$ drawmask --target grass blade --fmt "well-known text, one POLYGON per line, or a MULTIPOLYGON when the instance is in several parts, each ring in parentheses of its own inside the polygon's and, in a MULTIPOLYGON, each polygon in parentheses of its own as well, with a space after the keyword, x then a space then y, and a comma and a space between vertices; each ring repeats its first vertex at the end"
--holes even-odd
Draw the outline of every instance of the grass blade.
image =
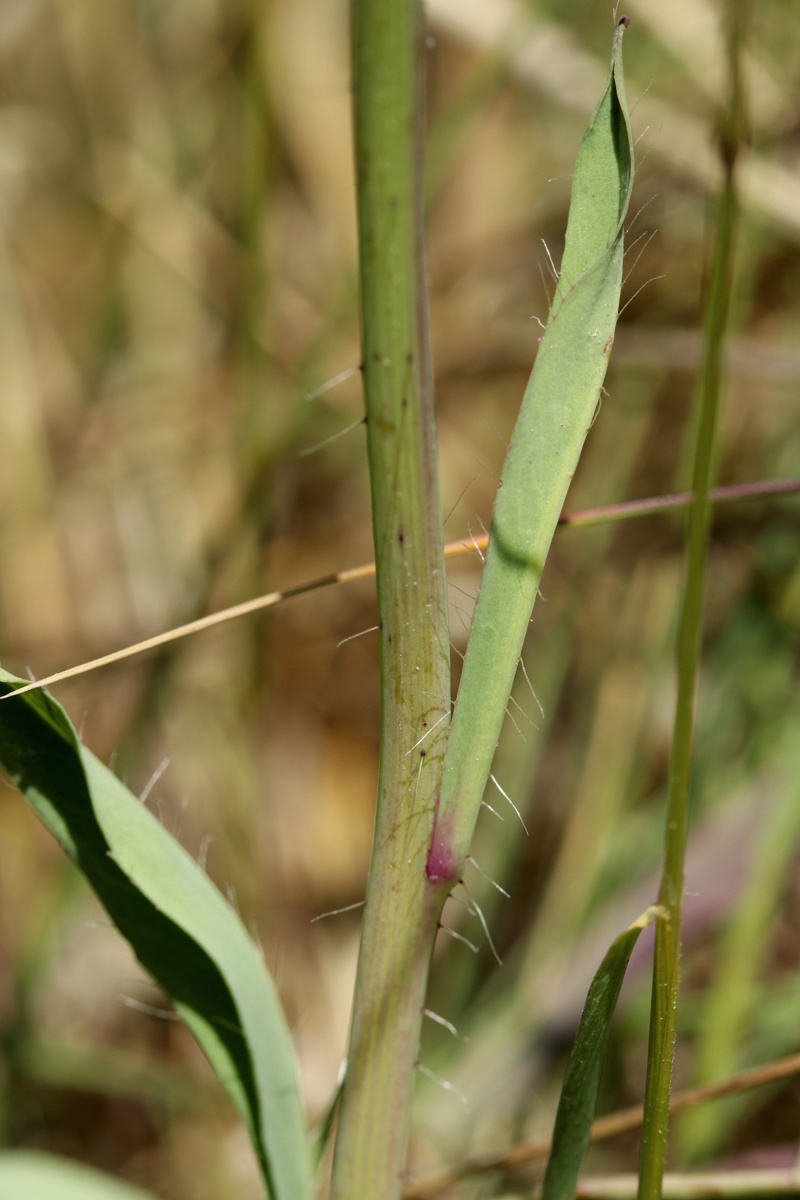
POLYGON ((654 909, 649 909, 616 939, 608 951, 590 986, 563 1084, 554 1129, 552 1147, 543 1184, 542 1200, 573 1200, 580 1170, 589 1140, 596 1104, 603 1059, 611 1022, 629 959, 640 933, 656 915, 654 909))
MULTIPOLYGON (((144 966, 161 985, 203 1049, 246 1123, 261 1164, 265 1182, 272 1200, 309 1200, 312 1188, 312 1171, 290 1037, 275 989, 251 939, 234 911, 200 868, 151 813, 79 740, 61 705, 38 690, 0 704, 0 763, 85 877, 144 966)), ((0 691, 5 695, 23 682, 0 670, 0 691)))
POLYGON ((48 1154, 23 1151, 0 1152, 0 1196, 5 1200, 65 1200, 155 1200, 153 1194, 67 1159, 48 1154))
POLYGON ((622 278, 623 226, 632 187, 633 153, 622 71, 621 48, 625 17, 616 32, 607 87, 585 133, 577 158, 561 273, 546 330, 523 401, 494 509, 488 555, 451 731, 428 868, 429 877, 456 882, 461 876, 547 553, 588 430, 594 418, 614 336, 622 278))

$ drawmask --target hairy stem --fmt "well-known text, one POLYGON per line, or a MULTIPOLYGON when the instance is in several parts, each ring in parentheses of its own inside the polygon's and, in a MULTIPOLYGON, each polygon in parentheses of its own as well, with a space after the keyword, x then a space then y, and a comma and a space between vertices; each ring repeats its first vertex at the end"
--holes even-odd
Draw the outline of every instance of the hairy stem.
POLYGON ((400 1194, 408 1134, 410 1103, 430 957, 447 888, 432 884, 425 872, 450 713, 449 639, 422 240, 421 68, 422 18, 418 0, 353 0, 352 31, 363 360, 381 644, 381 734, 378 808, 357 978, 347 1069, 334 1158, 333 1195, 338 1200, 388 1200, 400 1194))

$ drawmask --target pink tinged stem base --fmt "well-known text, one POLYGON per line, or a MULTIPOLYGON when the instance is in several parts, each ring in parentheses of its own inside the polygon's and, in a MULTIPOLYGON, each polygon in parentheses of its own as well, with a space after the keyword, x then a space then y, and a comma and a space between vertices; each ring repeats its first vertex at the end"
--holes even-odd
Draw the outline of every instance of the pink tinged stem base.
POLYGON ((426 865, 426 874, 428 879, 437 884, 449 883, 454 886, 462 878, 464 866, 463 858, 454 851, 452 821, 446 819, 442 821, 437 813, 431 843, 426 865))

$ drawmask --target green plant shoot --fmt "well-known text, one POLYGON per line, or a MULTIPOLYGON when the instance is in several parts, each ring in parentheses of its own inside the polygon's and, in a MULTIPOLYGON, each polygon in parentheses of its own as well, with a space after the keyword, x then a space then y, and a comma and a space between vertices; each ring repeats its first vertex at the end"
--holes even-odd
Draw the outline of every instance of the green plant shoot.
POLYGON ((469 641, 445 762, 443 782, 427 869, 430 879, 456 881, 461 877, 548 550, 588 431, 596 413, 614 336, 622 281, 624 228, 633 180, 633 148, 624 88, 621 47, 627 18, 621 18, 615 33, 609 82, 584 135, 577 158, 561 272, 545 331, 522 403, 495 504, 484 576, 469 641))

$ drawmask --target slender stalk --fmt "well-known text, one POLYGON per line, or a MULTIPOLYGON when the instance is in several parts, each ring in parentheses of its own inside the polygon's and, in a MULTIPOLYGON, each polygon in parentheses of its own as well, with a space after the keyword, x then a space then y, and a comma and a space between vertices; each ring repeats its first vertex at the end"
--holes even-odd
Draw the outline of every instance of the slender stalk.
POLYGON ((400 1194, 408 1135, 410 1104, 430 957, 447 888, 427 880, 425 868, 450 714, 448 611, 438 484, 422 239, 422 18, 418 0, 353 0, 352 39, 363 358, 381 647, 381 734, 378 808, 356 986, 348 1059, 334 1158, 332 1195, 338 1200, 388 1200, 400 1194))
MULTIPOLYGON (((519 1145, 500 1155, 488 1155, 471 1159, 418 1180, 406 1187, 402 1200, 425 1200, 451 1190, 459 1181, 482 1174, 512 1171, 546 1159, 552 1149, 552 1138, 547 1138, 536 1142, 519 1145)), ((800 1074, 800 1054, 794 1054, 767 1064, 745 1070, 716 1083, 673 1093, 670 1099, 669 1113, 681 1111, 777 1082, 800 1074)), ((644 1118, 643 1106, 637 1106, 595 1118, 590 1129, 590 1142, 599 1143, 640 1128, 644 1118)))
MULTIPOLYGON (((767 1198, 781 1196, 797 1196, 800 1189, 800 1171, 796 1167, 701 1172, 689 1174, 668 1174, 663 1179, 662 1200, 706 1200, 710 1196, 723 1200, 748 1200, 752 1197, 767 1198)), ((579 1182, 575 1195, 578 1200, 632 1200, 636 1195, 636 1177, 623 1175, 594 1179, 587 1178, 579 1182)))
POLYGON ((725 177, 718 207, 715 245, 706 310, 704 359, 697 395, 698 415, 694 454, 692 501, 689 507, 685 580, 678 635, 678 690, 670 772, 663 872, 658 902, 668 914, 657 925, 638 1200, 659 1200, 665 1165, 680 967, 681 927, 697 679, 711 507, 709 497, 715 454, 715 441, 722 374, 723 343, 729 314, 738 208, 734 176, 740 133, 741 106, 738 62, 743 6, 740 0, 732 0, 729 29, 731 95, 719 144, 725 177))
MULTIPOLYGON (((271 592, 212 613, 100 657, 42 678, 9 694, 15 696, 90 672, 214 627, 225 622, 263 611, 287 600, 330 586, 349 583, 372 577, 375 573, 375 563, 368 563, 316 578, 294 586, 271 592)), ((693 496, 689 491, 675 494, 620 502, 561 514, 558 529, 587 527, 660 514, 689 507, 693 496)), ((715 488, 709 494, 709 500, 714 506, 792 496, 800 494, 800 477, 780 480, 752 482, 715 488)), ((443 551, 447 559, 471 555, 486 547, 489 535, 483 534, 469 539, 446 544, 443 551)))

